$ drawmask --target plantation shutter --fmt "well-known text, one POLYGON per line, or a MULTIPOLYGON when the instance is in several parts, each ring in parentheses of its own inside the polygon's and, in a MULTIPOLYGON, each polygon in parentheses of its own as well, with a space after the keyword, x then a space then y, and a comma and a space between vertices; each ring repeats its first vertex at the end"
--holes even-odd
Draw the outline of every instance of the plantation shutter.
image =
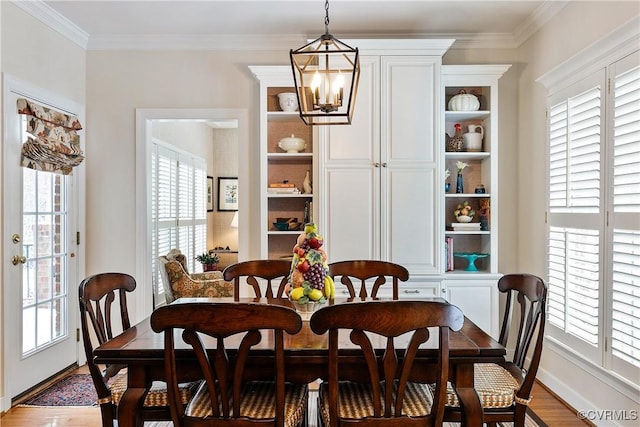
POLYGON ((206 206, 205 202, 206 174, 206 161, 155 141, 152 148, 151 184, 152 190, 152 262, 155 296, 157 302, 164 301, 164 293, 157 259, 160 255, 164 255, 174 248, 180 249, 186 258, 189 272, 195 272, 195 256, 206 251, 206 206))
POLYGON ((613 153, 612 157, 613 193, 612 286, 612 326, 611 347, 614 358, 618 358, 636 367, 640 367, 640 284, 638 280, 638 270, 640 266, 640 236, 638 216, 640 212, 640 69, 637 65, 628 70, 624 60, 613 70, 623 69, 613 77, 613 153))
POLYGON ((549 322, 594 357, 598 357, 600 318, 600 285, 602 272, 600 268, 602 227, 601 212, 601 165, 602 157, 601 148, 604 137, 602 126, 604 112, 602 94, 604 75, 603 71, 576 84, 555 96, 556 102, 550 102, 548 122, 549 142, 549 227, 548 250, 549 322))

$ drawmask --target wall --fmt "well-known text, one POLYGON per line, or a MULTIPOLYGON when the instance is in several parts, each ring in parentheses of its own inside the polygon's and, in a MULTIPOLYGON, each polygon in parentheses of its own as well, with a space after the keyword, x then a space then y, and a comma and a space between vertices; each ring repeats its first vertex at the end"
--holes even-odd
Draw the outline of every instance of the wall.
POLYGON ((237 129, 213 129, 213 144, 212 167, 209 174, 214 177, 214 211, 208 214, 207 243, 208 250, 217 247, 228 247, 232 250, 238 250, 238 229, 230 227, 235 212, 218 211, 218 189, 217 185, 218 177, 238 177, 238 133, 237 129))
MULTIPOLYGON (((50 29, 8 1, 0 1, 0 27, 2 31, 0 54, 0 71, 59 96, 69 99, 81 105, 85 105, 86 72, 85 67, 86 54, 83 48, 71 42, 56 32, 50 29)), ((3 372, 5 368, 3 359, 4 349, 4 342, 0 339, 0 389, 4 383, 3 372)), ((0 296, 0 330, 4 330, 3 297, 0 296)), ((3 390, 0 390, 0 407, 5 408, 9 404, 3 390)), ((9 263, 0 263, 0 278, 4 275, 3 269, 9 263)), ((3 212, 0 208, 0 223, 3 223, 3 212)), ((0 241, 4 242, 9 239, 2 234, 0 241)), ((80 264, 80 274, 84 274, 83 267, 81 259, 80 264)), ((84 134, 80 135, 84 142, 89 143, 84 134)), ((2 183, 2 174, 0 174, 0 186, 2 183)), ((80 187, 84 190, 83 182, 80 187)), ((6 142, 2 140, 2 147, 6 142)), ((4 260, 4 254, 0 254, 4 260)), ((0 133, 2 139, 4 134, 0 133)), ((4 169, 0 167, 0 172, 4 169)))
MULTIPOLYGON (((544 87, 535 81, 539 77, 632 18, 639 16, 639 2, 580 2, 570 4, 520 47, 518 61, 521 65, 521 74, 518 88, 519 92, 517 150, 516 162, 519 178, 516 192, 521 196, 517 199, 518 233, 519 237, 516 252, 518 256, 515 268, 546 277, 546 227, 545 223, 546 187, 540 184, 546 182, 546 122, 545 118, 546 94, 544 87)), ((622 393, 621 383, 606 384, 596 368, 571 362, 547 342, 542 357, 540 378, 565 400, 578 410, 603 409, 638 409, 638 393, 636 388, 635 401, 622 393)))
MULTIPOLYGON (((92 106, 87 113, 88 131, 92 145, 87 150, 87 178, 90 190, 87 195, 87 229, 91 230, 87 238, 90 255, 87 260, 87 274, 99 271, 114 270, 135 273, 136 266, 135 237, 136 194, 133 190, 135 181, 135 108, 245 109, 249 111, 249 158, 242 160, 249 164, 249 180, 246 194, 242 194, 241 207, 250 214, 248 234, 257 229, 259 131, 257 119, 258 103, 258 83, 249 72, 248 65, 282 63, 288 62, 288 50, 274 52, 222 52, 200 51, 167 52, 91 51, 87 53, 87 103, 92 106), (115 213, 110 206, 119 206, 115 213)), ((250 249, 247 258, 258 257, 258 249, 250 249)))

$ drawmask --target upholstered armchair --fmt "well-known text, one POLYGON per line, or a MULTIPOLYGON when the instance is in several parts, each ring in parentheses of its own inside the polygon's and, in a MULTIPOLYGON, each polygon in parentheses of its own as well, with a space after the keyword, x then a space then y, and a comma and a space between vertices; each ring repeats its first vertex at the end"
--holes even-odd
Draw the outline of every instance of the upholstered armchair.
POLYGON ((163 281, 165 293, 166 302, 169 303, 178 298, 183 297, 233 297, 233 283, 224 280, 220 271, 215 271, 200 273, 189 274, 186 261, 186 257, 177 249, 172 249, 167 255, 159 257, 160 264, 159 267, 163 281))

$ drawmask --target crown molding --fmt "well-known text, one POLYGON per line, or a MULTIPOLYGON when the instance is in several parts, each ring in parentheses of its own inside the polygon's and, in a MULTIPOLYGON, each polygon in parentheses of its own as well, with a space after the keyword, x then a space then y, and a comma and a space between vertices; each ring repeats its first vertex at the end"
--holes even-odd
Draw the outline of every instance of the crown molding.
MULTIPOLYGON (((174 50, 218 50, 225 51, 276 50, 304 44, 309 38, 307 34, 257 35, 167 35, 163 34, 125 35, 105 35, 91 36, 79 27, 53 9, 41 0, 26 1, 10 0, 18 7, 86 50, 136 50, 151 51, 174 50)), ((361 34, 341 35, 346 38, 399 39, 456 39, 450 49, 513 49, 517 48, 565 6, 569 1, 554 1, 548 0, 539 7, 529 19, 512 33, 423 33, 401 34, 361 34)))
POLYGON ((542 4, 529 16, 527 20, 514 31, 513 35, 516 46, 518 47, 530 38, 535 33, 545 25, 549 20, 563 9, 569 2, 568 0, 556 1, 547 0, 542 4))
POLYGON ((87 50, 141 50, 145 51, 198 50, 241 51, 252 50, 282 50, 283 46, 291 47, 303 44, 307 38, 301 35, 176 35, 149 34, 145 35, 92 36, 88 42, 87 50))
POLYGON ((89 39, 89 34, 60 14, 41 0, 24 1, 14 0, 9 1, 13 4, 52 29, 56 31, 69 40, 86 50, 89 39))

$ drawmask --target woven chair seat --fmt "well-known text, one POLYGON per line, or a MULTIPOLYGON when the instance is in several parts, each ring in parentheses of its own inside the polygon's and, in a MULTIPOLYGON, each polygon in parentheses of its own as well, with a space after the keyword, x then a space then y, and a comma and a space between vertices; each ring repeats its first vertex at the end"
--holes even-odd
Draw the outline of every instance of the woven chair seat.
MULTIPOLYGON (((252 419, 271 419, 275 417, 276 397, 276 382, 250 382, 243 387, 241 394, 240 414, 244 417, 252 419)), ((285 427, 294 427, 300 424, 306 412, 308 389, 306 385, 300 385, 285 383, 285 427)), ((203 383, 186 409, 185 416, 201 418, 213 415, 209 393, 205 383, 203 383)), ((219 397, 218 402, 223 401, 219 397)))
MULTIPOLYGON (((515 397, 515 393, 520 387, 519 383, 506 369, 499 365, 490 363, 474 364, 474 387, 480 399, 483 408, 506 408, 513 405, 515 397)), ((446 406, 459 407, 458 397, 450 383, 448 383, 447 388, 446 406)))
MULTIPOLYGON (((161 381, 154 381, 144 400, 144 406, 155 407, 168 406, 168 397, 166 383, 161 381)), ((114 377, 109 384, 109 388, 111 392, 112 402, 117 406, 127 388, 127 375, 126 371, 121 371, 114 377)), ((192 382, 179 385, 181 400, 183 404, 187 404, 190 400, 199 382, 192 382)))
MULTIPOLYGON (((372 393, 370 384, 355 383, 347 381, 339 383, 338 390, 339 397, 338 402, 339 417, 343 419, 360 419, 373 416, 372 393)), ((431 411, 433 400, 433 395, 429 386, 425 384, 415 383, 408 382, 403 402, 402 415, 413 417, 418 417, 428 415, 431 411)), ((319 408, 325 425, 329 425, 329 409, 328 386, 324 383, 320 385, 319 400, 319 408)), ((381 402, 384 411, 384 396, 381 395, 381 402)), ((396 390, 394 387, 393 398, 395 402, 396 390)))

